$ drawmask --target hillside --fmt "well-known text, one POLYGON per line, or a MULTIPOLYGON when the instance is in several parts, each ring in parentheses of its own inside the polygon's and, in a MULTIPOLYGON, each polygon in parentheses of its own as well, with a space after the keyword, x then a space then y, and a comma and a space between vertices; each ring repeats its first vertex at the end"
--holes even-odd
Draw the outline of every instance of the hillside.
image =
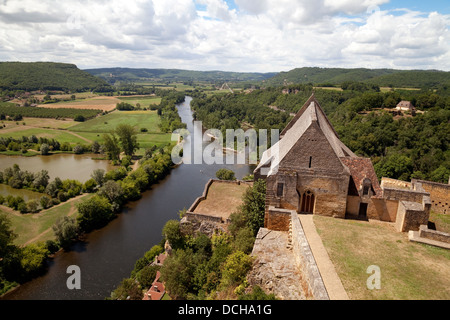
POLYGON ((196 71, 173 69, 150 69, 140 68, 136 69, 130 68, 102 68, 100 69, 90 69, 84 70, 92 75, 102 78, 111 84, 113 84, 117 81, 132 81, 132 82, 149 80, 158 81, 179 81, 183 82, 188 81, 203 81, 207 82, 226 81, 260 81, 271 78, 277 74, 275 73, 246 73, 234 72, 212 71, 196 71))
POLYGON ((0 62, 0 90, 23 90, 27 91, 40 90, 84 91, 98 89, 108 86, 106 82, 84 71, 78 69, 76 65, 70 64, 47 62, 0 62))
POLYGON ((383 69, 368 69, 360 68, 356 69, 304 67, 306 68, 297 68, 288 72, 282 72, 265 82, 269 85, 274 86, 284 85, 285 83, 292 84, 303 84, 307 83, 320 84, 326 83, 336 85, 349 81, 358 82, 364 82, 379 85, 377 86, 411 87, 417 88, 430 87, 435 87, 439 85, 450 84, 450 72, 446 72, 433 70, 405 70, 383 69))

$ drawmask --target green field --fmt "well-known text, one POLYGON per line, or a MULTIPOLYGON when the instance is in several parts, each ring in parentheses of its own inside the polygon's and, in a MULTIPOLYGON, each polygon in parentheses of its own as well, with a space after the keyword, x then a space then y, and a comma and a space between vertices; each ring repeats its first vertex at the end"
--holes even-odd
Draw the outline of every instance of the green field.
POLYGON ((17 212, 12 213, 5 210, 0 209, 0 213, 6 213, 11 222, 13 232, 18 235, 14 242, 15 245, 24 245, 28 243, 50 240, 54 240, 55 238, 52 228, 52 226, 59 217, 69 216, 75 218, 77 213, 76 208, 76 204, 88 197, 93 196, 90 194, 86 194, 80 197, 72 199, 67 202, 36 214, 20 214, 17 212))
POLYGON ((144 150, 154 145, 162 146, 170 142, 171 138, 171 134, 162 133, 158 126, 160 121, 156 111, 116 111, 104 116, 96 118, 69 128, 69 130, 88 140, 102 143, 102 134, 111 132, 120 124, 127 124, 133 126, 138 133, 138 140, 140 147, 138 154, 142 154, 144 150), (146 133, 140 132, 143 128, 148 129, 146 133))
POLYGON ((69 128, 70 131, 78 132, 107 133, 115 129, 120 124, 127 124, 135 127, 139 132, 141 128, 146 128, 151 133, 160 133, 160 130, 158 126, 159 122, 159 118, 156 111, 115 111, 111 113, 79 124, 69 128))
MULTIPOLYGON (((10 137, 16 139, 20 139, 24 136, 28 137, 34 135, 39 138, 45 138, 54 139, 62 143, 69 143, 73 146, 77 144, 87 145, 96 141, 102 144, 103 140, 103 134, 112 132, 119 124, 127 124, 133 126, 138 134, 138 140, 140 147, 137 154, 142 155, 144 151, 154 145, 160 147, 170 143, 172 134, 162 133, 159 127, 160 120, 156 111, 115 111, 113 112, 81 123, 72 121, 42 119, 42 120, 31 118, 26 119, 26 126, 21 123, 5 121, 6 127, 0 131, 0 137, 10 137), (148 132, 142 132, 141 129, 146 129, 148 132)), ((7 151, 0 153, 7 155, 21 155, 21 151, 7 151)), ((35 155, 34 153, 28 152, 25 156, 35 155)))
POLYGON ((158 97, 146 96, 148 97, 136 97, 132 96, 130 97, 120 97, 119 99, 122 101, 136 106, 139 103, 141 107, 142 108, 146 107, 145 108, 149 107, 149 105, 154 104, 159 105, 161 102, 162 98, 158 97))
POLYGON ((0 137, 10 137, 14 139, 21 139, 23 136, 28 137, 34 135, 39 138, 45 138, 54 139, 62 143, 68 142, 74 144, 84 144, 88 142, 76 136, 75 136, 68 132, 63 130, 59 130, 39 128, 29 128, 25 127, 23 130, 17 131, 6 132, 4 133, 0 131, 0 137))

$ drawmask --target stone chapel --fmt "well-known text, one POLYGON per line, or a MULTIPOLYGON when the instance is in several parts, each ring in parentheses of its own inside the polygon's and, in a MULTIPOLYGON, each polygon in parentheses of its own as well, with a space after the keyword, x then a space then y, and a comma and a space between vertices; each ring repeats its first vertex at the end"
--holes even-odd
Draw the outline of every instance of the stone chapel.
POLYGON ((418 182, 407 190, 382 189, 370 159, 359 157, 340 141, 339 137, 313 94, 281 133, 279 141, 264 153, 258 166, 254 171, 255 180, 265 178, 267 186, 265 224, 267 228, 285 230, 289 221, 287 212, 294 210, 300 214, 314 214, 342 218, 374 219, 400 223, 399 232, 417 228, 422 224, 426 224, 429 216, 430 200, 429 195, 418 182))

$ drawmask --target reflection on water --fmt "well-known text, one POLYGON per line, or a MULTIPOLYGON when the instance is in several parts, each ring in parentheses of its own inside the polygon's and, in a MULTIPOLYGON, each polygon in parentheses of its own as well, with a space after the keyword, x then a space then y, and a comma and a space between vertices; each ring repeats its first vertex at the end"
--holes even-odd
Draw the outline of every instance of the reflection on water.
POLYGON ((28 157, 12 156, 8 156, 0 155, 0 171, 2 171, 6 168, 11 167, 15 164, 19 165, 20 169, 35 173, 42 170, 48 170, 50 177, 50 181, 57 177, 61 178, 62 180, 69 179, 77 180, 83 183, 90 179, 92 172, 97 169, 102 169, 107 171, 115 168, 107 160, 93 160, 92 157, 98 157, 98 155, 86 154, 81 155, 69 154, 54 154, 56 155, 28 157))

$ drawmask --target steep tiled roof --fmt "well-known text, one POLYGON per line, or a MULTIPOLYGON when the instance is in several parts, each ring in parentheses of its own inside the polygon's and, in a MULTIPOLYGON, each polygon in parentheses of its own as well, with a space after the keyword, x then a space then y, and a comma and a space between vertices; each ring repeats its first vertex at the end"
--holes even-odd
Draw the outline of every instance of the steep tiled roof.
POLYGON ((349 192, 355 192, 351 189, 355 186, 357 191, 365 178, 370 179, 372 184, 372 189, 374 196, 378 197, 382 197, 382 191, 379 184, 378 179, 372 164, 371 159, 367 158, 353 157, 345 157, 340 159, 343 164, 348 167, 350 171, 351 177, 355 185, 350 188, 349 192))
POLYGON ((283 159, 292 149, 309 127, 315 122, 316 122, 323 133, 338 158, 345 157, 357 157, 354 153, 340 141, 339 137, 326 116, 320 105, 313 94, 303 107, 300 110, 294 118, 286 127, 280 135, 282 137, 281 140, 264 153, 258 166, 255 171, 270 163, 271 169, 269 172, 269 176, 283 159))

